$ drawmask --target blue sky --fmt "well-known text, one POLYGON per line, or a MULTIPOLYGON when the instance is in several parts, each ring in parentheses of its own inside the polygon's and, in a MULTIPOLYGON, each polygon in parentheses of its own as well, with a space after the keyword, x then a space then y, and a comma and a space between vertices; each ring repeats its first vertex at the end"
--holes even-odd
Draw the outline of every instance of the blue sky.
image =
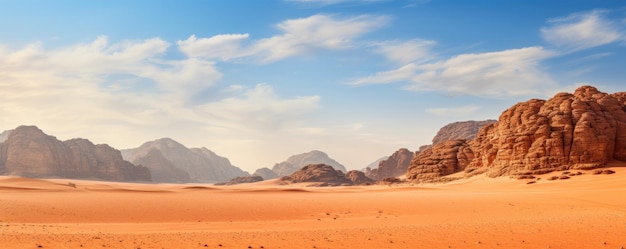
POLYGON ((324 151, 350 169, 357 169, 402 147, 414 150, 429 143, 439 128, 450 122, 469 120, 497 119, 501 112, 515 103, 532 98, 548 98, 558 92, 571 91, 582 84, 591 84, 606 92, 624 91, 626 56, 626 1, 499 1, 353 0, 217 1, 152 1, 0 1, 0 129, 10 129, 22 124, 36 125, 60 139, 83 137, 121 149, 139 146, 143 142, 168 136, 190 147, 206 147, 230 159, 233 164, 249 171, 262 167, 270 167, 292 155, 316 149, 324 151))

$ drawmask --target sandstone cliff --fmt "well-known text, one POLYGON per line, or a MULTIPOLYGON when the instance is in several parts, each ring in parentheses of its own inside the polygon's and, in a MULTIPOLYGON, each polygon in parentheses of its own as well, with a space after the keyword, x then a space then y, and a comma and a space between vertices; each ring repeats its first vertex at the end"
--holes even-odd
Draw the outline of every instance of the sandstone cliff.
POLYGON ((134 165, 124 160, 119 151, 107 145, 96 145, 85 139, 74 139, 62 142, 51 136, 45 134, 35 126, 20 126, 11 132, 5 142, 0 145, 0 174, 7 175, 14 175, 26 177, 41 178, 53 177, 64 178, 97 179, 115 181, 151 181, 151 175, 147 168, 134 165))
POLYGON ((144 166, 156 171, 157 175, 157 180, 161 182, 179 182, 183 181, 187 182, 212 183, 222 181, 227 181, 238 176, 248 176, 249 174, 230 164, 229 160, 216 154, 205 148, 188 148, 181 144, 169 138, 164 138, 145 143, 139 147, 134 149, 123 150, 122 153, 125 159, 137 164, 141 163, 144 166), (183 172, 187 174, 189 178, 185 179, 183 172), (157 151, 161 153, 153 153, 157 151))
POLYGON ((381 161, 376 168, 372 169, 368 167, 365 171, 365 175, 369 178, 376 180, 381 180, 388 177, 397 177, 405 174, 415 154, 416 153, 412 152, 405 148, 401 148, 386 159, 381 161))
POLYGON ((517 104, 502 113, 497 122, 481 129, 475 139, 467 142, 462 140, 435 148, 430 149, 429 155, 419 156, 413 159, 407 175, 409 179, 426 181, 433 178, 422 174, 429 173, 440 175, 462 171, 472 174, 485 172, 491 177, 514 175, 540 174, 557 170, 580 169, 590 169, 602 167, 612 160, 626 161, 626 93, 605 94, 590 86, 579 87, 574 93, 560 93, 548 100, 534 99, 517 104), (445 167, 441 167, 443 158, 447 160, 445 167))
POLYGON ((272 167, 272 171, 278 176, 286 176, 291 174, 299 170, 303 167, 310 164, 325 164, 331 166, 335 169, 343 172, 347 172, 346 168, 323 152, 315 150, 306 153, 290 156, 286 161, 276 164, 272 167))

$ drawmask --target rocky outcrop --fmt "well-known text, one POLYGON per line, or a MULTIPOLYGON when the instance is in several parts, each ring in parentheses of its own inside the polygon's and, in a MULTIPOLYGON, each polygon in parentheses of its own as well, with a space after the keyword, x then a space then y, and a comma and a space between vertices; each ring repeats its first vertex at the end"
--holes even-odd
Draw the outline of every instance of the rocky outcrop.
POLYGON ((336 169, 329 165, 321 164, 310 164, 295 172, 288 176, 284 176, 279 179, 285 183, 297 183, 310 182, 315 184, 309 186, 339 186, 362 185, 369 185, 376 182, 366 176, 363 172, 357 170, 353 170, 345 174, 341 171, 336 169))
POLYGON ((416 155, 407 171, 407 180, 427 181, 464 170, 472 156, 471 151, 468 151, 466 140, 450 140, 438 143, 431 148, 424 151, 416 155))
POLYGON ((347 173, 346 173, 345 177, 353 183, 351 184, 358 185, 369 185, 374 183, 375 181, 367 177, 364 172, 356 170, 352 170, 347 173))
POLYGON ((272 171, 278 176, 286 176, 291 174, 299 170, 303 167, 310 164, 325 164, 331 166, 335 169, 343 172, 347 172, 346 168, 323 152, 315 150, 306 153, 290 156, 286 161, 276 164, 272 167, 272 171))
POLYGON ((332 166, 323 164, 309 164, 301 169, 291 174, 291 175, 282 177, 281 180, 288 183, 296 183, 309 182, 322 183, 324 184, 319 186, 331 186, 348 185, 352 185, 352 182, 339 170, 334 169, 332 166))
POLYGON ((134 165, 122 159, 121 152, 105 144, 96 145, 85 139, 74 139, 62 142, 51 136, 47 135, 35 126, 20 126, 11 132, 5 142, 0 145, 0 174, 39 178, 61 178, 96 179, 114 181, 151 181, 151 175, 147 168, 134 165))
POLYGON ((470 140, 474 138, 481 128, 487 125, 492 124, 496 122, 496 120, 491 120, 477 121, 469 120, 471 121, 466 121, 451 123, 441 128, 432 140, 432 145, 435 145, 441 142, 451 140, 461 139, 470 140))
POLYGON ((246 183, 250 183, 262 181, 265 180, 261 177, 252 175, 254 176, 243 176, 237 177, 232 179, 227 182, 221 182, 214 184, 217 185, 234 185, 246 183))
POLYGON ((468 142, 460 142, 444 145, 437 150, 431 149, 430 156, 416 157, 409 168, 408 178, 426 180, 430 177, 418 175, 425 172, 436 171, 440 164, 430 163, 438 160, 442 154, 435 151, 457 151, 456 158, 450 158, 451 164, 449 168, 454 170, 442 170, 439 175, 463 170, 468 173, 484 172, 491 177, 514 175, 542 174, 557 170, 582 169, 592 169, 602 167, 612 160, 626 161, 626 120, 625 93, 605 94, 590 86, 579 87, 574 93, 560 93, 548 100, 534 99, 517 104, 503 112, 496 123, 485 126, 474 139, 468 142))
POLYGON ((145 143, 138 148, 125 150, 122 151, 123 157, 134 163, 140 164, 158 172, 158 179, 162 182, 179 182, 185 178, 181 171, 185 173, 190 177, 186 182, 209 183, 213 183, 223 181, 227 181, 238 176, 249 176, 249 174, 230 164, 228 159, 219 156, 213 152, 205 148, 188 148, 181 144, 169 138, 164 138, 145 143), (155 150, 161 153, 154 153, 155 150))
POLYGON ((381 180, 387 177, 397 177, 405 174, 415 154, 416 153, 412 152, 405 148, 401 148, 386 159, 380 162, 377 168, 371 169, 366 167, 365 174, 368 178, 376 180, 381 180))
POLYGON ((278 176, 275 172, 268 168, 259 168, 261 169, 257 169, 253 174, 253 176, 259 176, 267 180, 277 178, 278 176))

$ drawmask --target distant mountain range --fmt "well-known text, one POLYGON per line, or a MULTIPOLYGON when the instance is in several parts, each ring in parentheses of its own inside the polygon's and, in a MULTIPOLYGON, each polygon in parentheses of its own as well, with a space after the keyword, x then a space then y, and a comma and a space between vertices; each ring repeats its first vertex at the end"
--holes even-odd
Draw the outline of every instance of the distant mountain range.
POLYGON ((105 144, 95 145, 87 139, 73 139, 65 141, 59 141, 55 137, 46 135, 43 131, 34 126, 20 126, 13 130, 3 132, 0 136, 0 175, 11 175, 36 178, 95 179, 113 181, 136 182, 151 182, 151 175, 148 168, 134 165, 127 161, 123 160, 121 152, 105 144))
POLYGON ((275 164, 272 169, 266 168, 262 168, 257 170, 253 175, 257 175, 262 177, 265 179, 270 179, 282 176, 287 176, 299 170, 303 167, 310 164, 323 164, 328 165, 332 167, 345 173, 348 172, 344 166, 328 156, 325 152, 314 150, 309 152, 296 155, 290 156, 286 161, 275 164))
POLYGON ((229 180, 239 176, 249 176, 248 173, 230 164, 229 160, 205 148, 188 148, 170 138, 165 138, 145 143, 137 148, 120 151, 105 144, 96 145, 85 139, 73 139, 65 141, 59 141, 55 137, 47 135, 36 126, 21 126, 14 129, 0 133, 0 175, 10 175, 37 178, 91 179, 115 181, 134 182, 210 183, 229 180))
POLYGON ((248 176, 250 175, 239 168, 232 165, 228 159, 220 156, 205 148, 188 148, 170 138, 163 138, 145 143, 138 148, 122 150, 122 154, 125 159, 135 164, 145 166, 151 170, 154 182, 182 182, 213 183, 223 181, 227 181, 233 178, 241 176, 248 176))

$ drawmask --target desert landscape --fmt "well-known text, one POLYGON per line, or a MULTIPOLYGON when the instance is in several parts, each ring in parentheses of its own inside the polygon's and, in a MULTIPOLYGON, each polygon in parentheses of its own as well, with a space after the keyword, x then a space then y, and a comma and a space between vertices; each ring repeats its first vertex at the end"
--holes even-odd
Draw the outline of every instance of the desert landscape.
POLYGON ((592 171, 563 180, 548 181, 549 173, 535 184, 520 180, 479 176, 444 184, 359 186, 326 188, 280 185, 272 181, 223 187, 209 185, 135 184, 72 180, 73 186, 68 186, 68 180, 42 180, 8 177, 0 178, 0 239, 3 248, 582 248, 622 248, 626 240, 626 198, 622 198, 626 187, 624 162, 608 165, 616 173, 594 175, 592 171))
POLYGON ((626 94, 622 92, 611 94, 604 93, 591 86, 582 86, 573 93, 559 93, 549 100, 531 100, 519 103, 503 112, 497 121, 458 122, 442 127, 433 140, 433 145, 422 146, 417 152, 400 149, 378 163, 378 168, 349 171, 319 150, 292 156, 285 161, 251 175, 229 164, 227 159, 220 159, 218 167, 211 165, 206 149, 189 149, 169 139, 153 141, 154 146, 135 152, 146 166, 133 164, 123 159, 122 152, 105 145, 94 145, 88 140, 74 139, 62 142, 33 126, 22 126, 4 133, 0 147, 0 186, 0 240, 5 248, 354 248, 623 248, 626 238, 626 161, 626 94), (189 169, 201 170, 211 178, 218 169, 228 172, 244 172, 228 181, 214 183, 190 182, 189 169), (152 182, 152 172, 159 172, 160 181, 176 180, 185 182, 152 182))
POLYGON ((59 248, 185 249, 190 248, 292 249, 371 248, 514 248, 622 249, 626 246, 626 79, 626 2, 611 0, 578 1, 410 0, 123 1, 0 1, 0 249, 59 248))

